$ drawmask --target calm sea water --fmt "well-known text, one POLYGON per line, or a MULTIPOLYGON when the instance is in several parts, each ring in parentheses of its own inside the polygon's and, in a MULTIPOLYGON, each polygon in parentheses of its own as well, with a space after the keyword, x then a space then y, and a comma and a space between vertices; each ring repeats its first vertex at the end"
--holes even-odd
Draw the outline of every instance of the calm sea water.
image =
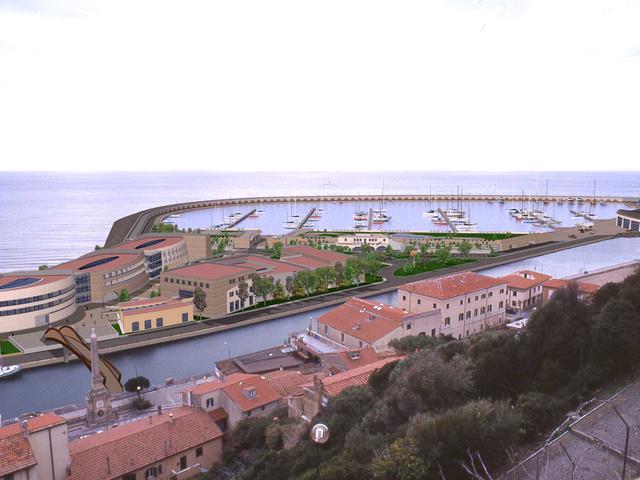
MULTIPOLYGON (((321 173, 269 173, 166 172, 68 173, 4 173, 0 174, 0 221, 6 230, 0 237, 0 271, 35 268, 42 264, 54 264, 74 258, 93 249, 95 245, 103 243, 114 220, 136 211, 158 205, 184 201, 243 196, 278 195, 380 193, 384 184, 384 193, 429 193, 451 193, 459 187, 466 193, 489 194, 519 194, 524 190, 527 195, 544 194, 547 181, 549 194, 565 194, 584 197, 592 195, 594 178, 599 195, 640 196, 640 172, 516 172, 505 173, 441 172, 398 172, 376 173, 359 172, 321 173)), ((484 206, 480 209, 472 207, 471 218, 490 229, 501 223, 492 220, 503 214, 498 210, 493 213, 484 206)), ((401 214, 395 220, 406 219, 391 228, 400 228, 415 217, 401 214)), ((202 227, 210 224, 210 216, 205 214, 202 227)), ((340 215, 349 216, 351 206, 340 215)))

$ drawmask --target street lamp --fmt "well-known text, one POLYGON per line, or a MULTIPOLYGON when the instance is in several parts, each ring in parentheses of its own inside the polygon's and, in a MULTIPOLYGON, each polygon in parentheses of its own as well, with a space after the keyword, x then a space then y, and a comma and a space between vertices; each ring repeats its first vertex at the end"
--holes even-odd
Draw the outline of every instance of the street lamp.
POLYGON ((224 345, 226 345, 228 350, 228 359, 232 358, 231 357, 230 344, 226 341, 224 341, 224 345))
POLYGON ((136 389, 137 391, 138 399, 142 398, 141 397, 141 387, 139 384, 136 389))

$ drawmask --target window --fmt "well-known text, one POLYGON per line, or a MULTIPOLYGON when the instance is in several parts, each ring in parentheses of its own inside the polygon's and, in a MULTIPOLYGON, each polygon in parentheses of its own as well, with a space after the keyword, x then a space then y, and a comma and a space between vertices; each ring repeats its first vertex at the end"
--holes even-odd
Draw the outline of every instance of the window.
POLYGON ((516 301, 514 301, 516 300, 512 301, 512 306, 516 306, 516 301))
POLYGON ((169 280, 166 276, 165 278, 165 283, 168 283, 169 281, 169 280))
POLYGON ((464 319, 464 315, 465 314, 461 313, 459 315, 459 321, 462 321, 464 319))
POLYGON ((134 321, 136 322, 132 322, 131 329, 132 327, 132 331, 138 331, 140 330, 140 326, 138 321, 134 321))
POLYGON ((449 303, 446 304, 446 309, 449 309, 450 307, 449 303))
POLYGON ((326 325, 324 325, 324 333, 327 334, 328 332, 328 326, 326 325))
POLYGON ((517 291, 513 291, 513 296, 516 297, 517 297, 517 291))
MULTIPOLYGON (((145 477, 144 475, 145 480, 150 479, 154 479, 158 478, 159 472, 158 473, 158 468, 154 466, 149 468, 145 471, 145 477)), ((132 477, 135 478, 135 475, 132 477)))
POLYGON ((210 284, 208 283, 205 284, 207 289, 210 288, 210 284))
POLYGON ((185 456, 181 456, 179 462, 180 470, 185 470, 187 467, 187 457, 185 456))
POLYGON ((462 298, 460 301, 460 305, 463 305, 463 301, 462 298))
POLYGON ((122 480, 137 480, 136 475, 137 474, 126 474, 122 476, 122 480))
POLYGON ((469 330, 466 331, 466 336, 469 336, 469 330))
POLYGON ((420 305, 421 303, 421 299, 417 299, 417 304, 420 305))
POLYGON ((480 313, 483 314, 485 314, 485 307, 481 307, 480 313))
MULTIPOLYGON (((359 348, 363 348, 363 342, 361 341, 359 341, 359 348)), ((357 357, 358 358, 359 358, 359 354, 356 353, 357 357)))
POLYGON ((144 330, 152 328, 152 323, 150 319, 146 319, 148 320, 144 320, 144 330))
POLYGON ((156 318, 156 327, 162 327, 163 325, 163 319, 161 316, 160 318, 156 318))
POLYGON ((234 293, 234 291, 230 291, 229 293, 229 297, 233 297, 234 293))
POLYGON ((189 321, 188 312, 184 312, 183 314, 182 312, 182 322, 185 323, 183 322, 187 322, 189 321))
POLYGON ((467 299, 467 300, 468 305, 471 301, 471 298, 470 297, 467 299))
POLYGON ((471 318, 471 312, 470 310, 466 312, 466 318, 469 319, 471 318))
POLYGON ((199 457, 203 455, 203 447, 201 446, 202 447, 197 447, 195 453, 196 457, 199 457))
POLYGON ((481 297, 483 299, 487 298, 486 297, 486 294, 482 294, 481 297))
POLYGON ((345 337, 344 334, 345 333, 341 333, 341 342, 344 342, 345 337))
POLYGON ((475 297, 475 301, 478 301, 478 297, 477 294, 475 297))
POLYGON ((431 336, 434 337, 436 336, 436 330, 435 328, 431 330, 431 336))
POLYGON ((488 305, 488 312, 491 312, 492 310, 492 305, 488 305))
POLYGON ((492 297, 493 296, 493 292, 489 292, 488 295, 488 297, 492 297))
POLYGON ((406 301, 406 295, 403 295, 402 298, 403 301, 406 301))
POLYGON ((504 289, 500 289, 500 294, 503 294, 504 293, 504 289))
POLYGON ((474 316, 477 316, 478 314, 478 309, 476 309, 478 308, 474 309, 474 316))
POLYGON ((446 325, 444 326, 449 326, 450 324, 450 317, 446 317, 445 320, 444 324, 446 325))
POLYGON ((407 323, 406 329, 409 330, 412 328, 412 324, 411 323, 407 323))
POLYGON ((233 302, 229 302, 229 308, 230 312, 233 312, 234 310, 234 302, 232 301, 233 302))
POLYGON ((184 289, 179 289, 178 293, 180 298, 184 299, 185 298, 193 298, 193 291, 184 289))
POLYGON ((205 408, 212 408, 214 405, 214 398, 207 398, 206 401, 205 408))
POLYGON ((499 307, 501 310, 504 306, 504 302, 502 301, 501 302, 500 300, 499 307))

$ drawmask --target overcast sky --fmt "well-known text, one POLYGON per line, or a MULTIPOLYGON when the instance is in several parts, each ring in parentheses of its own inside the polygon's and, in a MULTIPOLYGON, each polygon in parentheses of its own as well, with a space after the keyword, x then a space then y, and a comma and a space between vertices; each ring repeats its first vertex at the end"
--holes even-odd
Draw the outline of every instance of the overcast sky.
POLYGON ((102 1, 0 0, 0 170, 156 170, 179 169, 243 170, 527 170, 638 169, 640 165, 640 0, 539 0, 400 1, 350 0, 102 1))

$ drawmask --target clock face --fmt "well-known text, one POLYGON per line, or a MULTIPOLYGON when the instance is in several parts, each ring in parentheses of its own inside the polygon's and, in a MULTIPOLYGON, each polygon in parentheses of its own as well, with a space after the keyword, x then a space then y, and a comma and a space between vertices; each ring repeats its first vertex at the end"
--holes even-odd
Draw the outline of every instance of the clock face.
POLYGON ((97 400, 96 403, 96 407, 97 409, 101 409, 104 408, 104 401, 102 400, 97 400))

